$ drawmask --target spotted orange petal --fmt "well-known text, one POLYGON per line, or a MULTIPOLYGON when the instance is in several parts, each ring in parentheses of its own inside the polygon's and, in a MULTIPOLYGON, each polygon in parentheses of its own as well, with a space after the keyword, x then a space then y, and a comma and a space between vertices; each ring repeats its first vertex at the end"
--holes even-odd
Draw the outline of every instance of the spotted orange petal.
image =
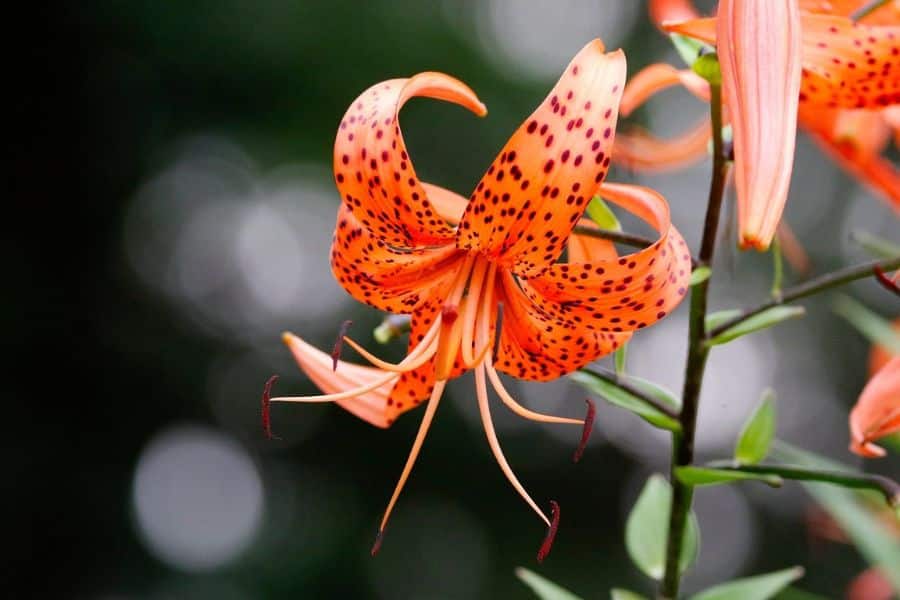
POLYGON ((357 300, 384 311, 402 314, 412 312, 428 294, 431 286, 435 286, 447 281, 453 277, 459 252, 453 245, 408 249, 396 248, 374 234, 360 223, 347 205, 342 204, 339 210, 331 251, 331 262, 333 274, 341 286, 357 300))
POLYGON ((621 50, 605 54, 601 41, 593 40, 576 55, 546 99, 512 136, 476 188, 459 225, 457 243, 460 248, 482 252, 503 267, 523 276, 530 276, 541 272, 559 256, 570 232, 608 170, 620 99, 625 79, 625 57, 621 50))
POLYGON ((804 73, 801 101, 830 107, 867 108, 886 106, 900 102, 900 26, 869 26, 855 23, 846 17, 822 15, 805 15, 802 20, 803 34, 803 63, 804 73))
POLYGON ((453 239, 454 231, 436 215, 416 174, 407 152, 399 126, 398 112, 406 101, 417 96, 446 100, 460 105, 481 116, 487 111, 472 90, 456 79, 440 73, 425 72, 408 79, 394 79, 374 85, 353 102, 340 124, 334 147, 334 172, 337 185, 346 206, 352 211, 358 222, 374 236, 392 244, 406 247, 425 244, 445 243, 453 239))
POLYGON ((613 260, 603 260, 586 263, 555 264, 539 276, 520 283, 523 292, 550 317, 563 326, 615 332, 625 332, 642 328, 666 316, 685 296, 691 271, 691 258, 686 243, 670 222, 668 205, 663 197, 652 189, 638 186, 607 183, 599 190, 603 198, 620 206, 643 220, 660 233, 659 239, 649 247, 613 260))
POLYGON ((849 421, 851 438, 850 450, 864 457, 884 457, 885 451, 871 442, 900 430, 900 357, 895 357, 873 376, 863 390, 856 404, 851 412, 849 421))

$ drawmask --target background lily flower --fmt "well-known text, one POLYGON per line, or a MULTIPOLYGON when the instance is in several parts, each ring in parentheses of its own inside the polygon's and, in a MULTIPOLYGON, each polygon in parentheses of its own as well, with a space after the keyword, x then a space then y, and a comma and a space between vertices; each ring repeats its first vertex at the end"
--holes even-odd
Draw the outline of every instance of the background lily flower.
MULTIPOLYGON (((800 126, 843 168, 900 212, 900 173, 891 161, 881 155, 888 141, 885 130, 897 132, 895 81, 891 74, 891 66, 896 59, 894 41, 900 38, 900 9, 893 2, 869 14, 861 21, 864 25, 855 24, 847 17, 866 3, 857 0, 838 2, 815 0, 801 0, 802 60, 802 79, 797 120, 800 126)), ((617 137, 616 160, 636 170, 665 171, 691 164, 707 156, 710 131, 703 121, 675 139, 661 139, 639 130, 630 131, 617 137), (640 160, 634 158, 636 150, 652 149, 653 154, 640 160)), ((658 65, 651 65, 636 75, 626 86, 622 104, 634 109, 654 93, 679 83, 699 97, 696 82, 688 85, 689 69, 677 71, 678 78, 668 74, 658 65)), ((651 15, 660 15, 658 24, 663 30, 688 36, 716 45, 717 18, 695 19, 679 23, 676 10, 668 14, 658 7, 651 15)), ((668 4, 656 1, 651 8, 668 4)))
POLYGON ((885 456, 885 451, 871 442, 900 430, 900 357, 894 357, 873 376, 863 390, 850 415, 851 450, 859 455, 870 458, 885 456))
POLYGON ((412 315, 408 355, 397 365, 380 360, 349 338, 345 340, 373 365, 373 369, 341 364, 329 375, 330 358, 289 333, 284 336, 300 365, 326 394, 318 396, 274 398, 270 401, 337 402, 373 424, 387 427, 401 413, 429 400, 420 428, 379 530, 383 529, 420 450, 447 381, 472 368, 475 373, 476 395, 487 438, 496 460, 513 487, 553 531, 551 521, 524 490, 503 455, 489 414, 487 380, 504 403, 523 417, 546 422, 578 423, 582 421, 542 415, 521 407, 504 388, 498 371, 533 381, 549 380, 570 372, 615 349, 634 332, 666 316, 685 296, 691 268, 685 241, 670 223, 667 203, 659 194, 647 188, 603 183, 610 161, 619 104, 625 80, 625 56, 620 50, 607 54, 597 39, 577 53, 550 94, 511 137, 467 201, 449 191, 420 181, 407 153, 396 117, 404 102, 417 95, 453 101, 481 115, 486 111, 472 91, 458 80, 433 72, 373 85, 351 105, 340 125, 334 149, 335 180, 342 197, 331 253, 332 270, 339 283, 356 299, 384 311, 412 315), (660 238, 648 248, 619 258, 612 244, 601 240, 570 241, 570 234, 592 197, 598 193, 653 226, 660 238), (570 252, 567 263, 556 262, 568 242, 570 252), (502 324, 498 324, 499 305, 504 305, 502 324))

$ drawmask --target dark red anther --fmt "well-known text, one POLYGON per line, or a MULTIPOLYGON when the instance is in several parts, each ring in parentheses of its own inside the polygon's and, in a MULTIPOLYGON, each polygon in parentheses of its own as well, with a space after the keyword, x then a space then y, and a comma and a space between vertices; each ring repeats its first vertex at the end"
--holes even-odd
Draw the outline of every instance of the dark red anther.
POLYGON ((370 552, 373 557, 378 553, 381 547, 383 538, 383 530, 379 530, 376 535, 376 538, 370 552))
POLYGON ((538 552, 537 557, 538 563, 542 563, 549 553, 551 549, 558 529, 560 517, 560 507, 556 501, 550 500, 551 510, 551 523, 546 535, 538 552))
POLYGON ((577 463, 581 459, 591 434, 596 413, 596 407, 592 399, 586 398, 587 410, 584 422, 582 434, 580 442, 573 455, 573 462, 577 463))
POLYGON ((271 388, 278 379, 278 375, 272 375, 265 384, 261 402, 261 418, 263 430, 265 435, 268 440, 277 439, 282 439, 272 433, 271 424, 270 405, 271 407, 271 388))
POLYGON ((873 270, 876 277, 879 283, 888 290, 892 292, 896 295, 900 296, 900 288, 893 278, 892 280, 880 266, 875 266, 873 270))
POLYGON ((344 339, 350 326, 353 324, 352 320, 345 320, 341 325, 336 339, 334 345, 331 355, 333 362, 333 371, 336 371, 341 354, 344 339))
POLYGON ((444 325, 452 325, 458 317, 458 312, 456 306, 445 305, 442 310, 442 317, 444 325))

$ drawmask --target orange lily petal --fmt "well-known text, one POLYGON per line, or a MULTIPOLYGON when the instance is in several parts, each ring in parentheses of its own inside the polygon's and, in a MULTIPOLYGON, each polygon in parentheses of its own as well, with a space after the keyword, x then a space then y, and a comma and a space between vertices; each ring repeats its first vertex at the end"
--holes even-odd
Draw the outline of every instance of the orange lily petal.
POLYGON ((467 199, 451 191, 439 186, 425 182, 421 182, 434 209, 440 217, 453 226, 458 224, 468 203, 467 199))
MULTIPOLYGON (((869 2, 869 0, 798 0, 801 11, 813 13, 844 16, 849 16, 869 2)), ((892 1, 876 9, 859 21, 862 23, 872 25, 896 24, 900 19, 900 3, 892 1)))
POLYGON ((707 157, 712 133, 709 119, 703 119, 688 131, 672 139, 660 139, 637 127, 617 134, 613 155, 613 162, 631 170, 645 172, 664 172, 681 168, 695 163, 707 157))
POLYGON ((699 40, 715 47, 717 39, 717 17, 709 17, 707 18, 699 18, 681 22, 670 22, 662 25, 662 29, 668 33, 676 33, 699 40))
POLYGON ((622 207, 645 221, 660 233, 660 238, 650 247, 614 260, 553 265, 541 275, 520 283, 523 292, 558 326, 617 332, 624 332, 642 328, 662 318, 680 302, 686 293, 691 270, 691 257, 684 240, 670 222, 668 205, 660 194, 649 188, 620 184, 604 184, 600 191, 603 198, 622 207))
POLYGON ((900 102, 900 74, 896 73, 900 58, 900 26, 869 26, 857 24, 845 17, 822 15, 804 15, 802 23, 803 31, 803 65, 804 71, 801 101, 830 107, 863 108, 881 107, 900 102))
POLYGON ((900 105, 895 105, 882 109, 879 113, 893 132, 894 145, 900 148, 900 105))
POLYGON ((608 170, 618 111, 618 105, 625 79, 625 57, 621 50, 606 54, 600 40, 593 40, 577 54, 547 98, 512 136, 477 187, 459 225, 457 243, 460 248, 482 252, 502 268, 510 268, 518 275, 529 276, 541 272, 559 255, 572 228, 608 170))
POLYGON ((851 412, 849 421, 851 440, 850 450, 860 455, 868 458, 884 456, 886 451, 870 442, 900 430, 900 357, 894 357, 872 377, 863 390, 856 404, 851 412))
MULTIPOLYGON (((384 376, 385 372, 380 369, 339 361, 337 369, 333 369, 333 360, 330 354, 323 352, 291 333, 284 333, 283 339, 300 367, 322 392, 328 394, 340 392, 373 382, 384 376)), ((360 418, 376 426, 384 428, 389 426, 396 414, 387 404, 395 382, 389 382, 371 391, 352 398, 336 401, 340 406, 360 418)))
POLYGON ((626 85, 622 97, 620 107, 620 113, 623 117, 627 117, 650 97, 663 90, 674 85, 682 85, 698 98, 708 102, 710 97, 709 86, 705 80, 690 69, 677 69, 666 63, 654 63, 644 68, 631 78, 626 85))
POLYGON ((523 294, 514 277, 508 273, 503 273, 503 286, 504 317, 495 365, 497 370, 522 379, 534 381, 548 381, 578 369, 615 350, 632 336, 631 332, 612 332, 593 330, 583 326, 573 326, 547 314, 546 304, 540 296, 528 297, 523 294))
POLYGON ((334 146, 334 169, 337 186, 343 199, 358 221, 375 236, 394 245, 404 246, 444 243, 453 239, 454 231, 436 215, 416 174, 407 152, 399 126, 398 113, 405 102, 413 97, 422 96, 445 100, 459 104, 482 117, 487 111, 471 89, 456 79, 440 73, 425 72, 408 79, 394 79, 372 86, 353 102, 341 122, 334 146))
POLYGON ((853 579, 846 590, 846 596, 847 600, 890 600, 895 597, 893 586, 890 580, 877 568, 873 567, 865 570, 853 579))
POLYGON ((772 241, 786 201, 793 164, 801 67, 800 15, 795 3, 778 0, 723 0, 719 5, 717 32, 718 41, 717 48, 721 67, 723 100, 728 107, 734 135, 735 172, 741 247, 765 250, 772 241))
POLYGON ((421 302, 431 288, 424 286, 427 281, 435 285, 452 279, 459 256, 458 250, 452 245, 434 248, 403 249, 394 247, 377 236, 360 224, 355 215, 346 204, 342 204, 339 210, 331 252, 331 262, 333 274, 342 287, 357 300, 381 310, 400 314, 412 312, 421 302))
MULTIPOLYGON (((614 260, 619 257, 613 242, 601 238, 573 233, 569 238, 567 245, 568 257, 568 262, 576 263, 607 260, 614 260)), ((578 221, 578 226, 600 230, 599 226, 590 219, 583 218, 578 221)))
POLYGON ((651 20, 658 28, 665 22, 677 22, 695 19, 699 16, 691 0, 650 0, 649 7, 649 12, 651 20))
MULTIPOLYGON (((869 375, 872 376, 888 363, 895 356, 890 350, 883 346, 879 345, 873 345, 869 357, 869 375)), ((892 329, 896 335, 900 335, 900 317, 892 322, 892 329)))

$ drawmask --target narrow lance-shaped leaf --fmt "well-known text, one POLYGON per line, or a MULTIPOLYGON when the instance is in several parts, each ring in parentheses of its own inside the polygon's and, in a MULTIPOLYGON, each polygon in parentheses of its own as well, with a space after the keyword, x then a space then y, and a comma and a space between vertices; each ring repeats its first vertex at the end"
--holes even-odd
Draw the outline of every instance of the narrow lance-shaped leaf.
MULTIPOLYGON (((680 431, 681 426, 677 419, 664 413, 637 396, 617 385, 585 370, 581 370, 569 375, 573 380, 611 404, 630 411, 639 416, 654 426, 672 431, 680 431)), ((630 382, 635 383, 633 378, 627 378, 630 382)), ((647 385, 645 389, 651 389, 647 385)))
POLYGON ((706 332, 709 332, 714 330, 725 323, 741 315, 742 311, 739 309, 728 309, 710 313, 706 316, 705 323, 706 332))
MULTIPOLYGON (((662 578, 665 569, 666 539, 672 496, 672 488, 666 479, 657 473, 649 478, 627 520, 625 533, 627 551, 634 562, 647 576, 658 580, 662 578)), ((692 511, 686 526, 679 564, 681 571, 686 570, 695 559, 699 551, 699 527, 692 511)))
POLYGON ((797 318, 805 315, 804 307, 775 306, 749 318, 724 331, 708 341, 709 345, 719 345, 760 330, 768 328, 790 319, 797 318))
POLYGON ((626 366, 628 343, 626 342, 621 345, 616 351, 614 356, 615 362, 615 371, 618 376, 624 376, 626 371, 626 366))
POLYGON ((689 281, 691 286, 694 286, 707 280, 708 280, 711 274, 711 269, 707 266, 702 266, 693 270, 689 281))
POLYGON ((610 591, 610 596, 611 600, 647 600, 646 597, 634 592, 624 589, 619 588, 615 588, 610 591))
POLYGON ((889 259, 900 256, 900 245, 865 231, 860 230, 856 230, 851 233, 851 239, 861 246, 865 250, 870 254, 878 258, 889 259))
POLYGON ((675 468, 675 472, 678 479, 683 483, 694 486, 714 485, 749 480, 761 481, 772 487, 780 487, 784 481, 776 475, 761 473, 754 473, 731 470, 689 466, 675 468))
POLYGON ((621 224, 616 216, 606 203, 599 196, 593 198, 588 205, 587 210, 587 216, 603 229, 622 232, 621 224))
POLYGON ((773 597, 793 582, 801 578, 805 574, 802 567, 794 567, 784 570, 740 579, 717 585, 692 596, 689 600, 766 600, 773 597))
POLYGON ((872 343, 882 346, 894 354, 900 354, 900 337, 894 332, 890 322, 873 312, 857 301, 847 296, 842 295, 837 298, 834 305, 835 312, 847 320, 872 343))
POLYGON ((763 394, 762 402, 755 410, 743 427, 735 448, 735 458, 739 463, 748 464, 754 464, 764 459, 768 452, 776 427, 776 415, 774 401, 775 396, 773 390, 766 390, 763 394))
POLYGON ((680 57, 688 67, 692 67, 695 62, 701 55, 712 51, 711 47, 698 40, 684 36, 680 34, 670 34, 670 38, 674 46, 680 57))
MULTIPOLYGON (((821 483, 805 483, 804 486, 810 493, 837 522, 869 564, 879 567, 882 572, 890 580, 895 592, 900 593, 900 547, 889 531, 885 529, 874 510, 860 502, 862 494, 821 483)), ((773 448, 773 453, 777 459, 787 462, 816 468, 847 471, 847 467, 841 464, 789 445, 779 441, 773 448)))
POLYGON ((515 575, 524 583, 542 600, 581 600, 579 597, 553 582, 523 567, 519 567, 515 569, 515 575))

